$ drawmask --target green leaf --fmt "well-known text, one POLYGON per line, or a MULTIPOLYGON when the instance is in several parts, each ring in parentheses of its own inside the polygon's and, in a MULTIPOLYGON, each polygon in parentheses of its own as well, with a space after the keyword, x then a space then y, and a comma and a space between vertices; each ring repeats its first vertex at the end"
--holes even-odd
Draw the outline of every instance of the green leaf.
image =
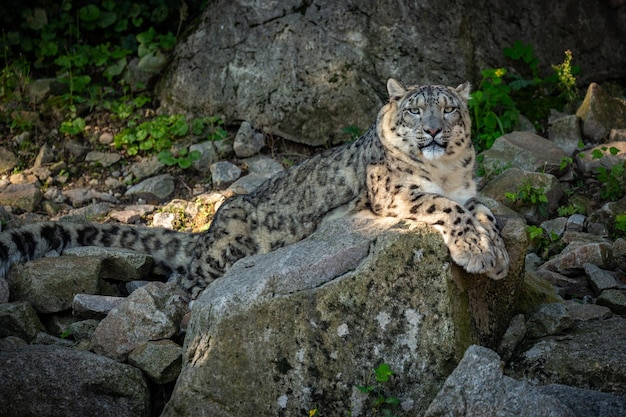
POLYGON ((376 377, 377 382, 387 382, 389 379, 392 374, 393 376, 393 372, 388 364, 384 363, 383 363, 374 369, 376 377))
POLYGON ((79 18, 85 22, 94 22, 99 18, 101 13, 98 7, 92 4, 83 7, 80 9, 78 14, 79 18))
POLYGON ((110 11, 100 12, 100 16, 97 22, 97 26, 101 28, 106 28, 112 25, 116 22, 117 18, 117 14, 114 12, 110 11))
POLYGON ((192 164, 192 163, 189 159, 185 158, 179 158, 178 161, 178 165, 181 169, 185 169, 189 168, 192 164))

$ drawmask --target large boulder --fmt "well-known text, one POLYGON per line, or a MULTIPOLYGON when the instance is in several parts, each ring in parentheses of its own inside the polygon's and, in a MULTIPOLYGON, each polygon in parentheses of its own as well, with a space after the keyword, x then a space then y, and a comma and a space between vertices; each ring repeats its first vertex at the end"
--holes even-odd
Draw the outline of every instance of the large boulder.
POLYGON ((110 359, 85 351, 55 346, 38 345, 22 346, 6 346, 0 347, 0 407, 3 416, 22 417, 32 416, 49 417, 79 417, 91 415, 102 417, 148 417, 150 413, 150 402, 148 384, 140 370, 129 365, 118 363, 110 359))
POLYGON ((291 139, 315 145, 349 139, 341 130, 353 124, 364 130, 370 125, 382 102, 388 99, 384 88, 387 77, 396 77, 408 83, 442 83, 454 86, 468 80, 478 83, 481 69, 502 67, 506 62, 502 50, 521 38, 532 45, 540 63, 541 75, 552 73, 550 65, 562 62, 566 48, 572 50, 575 62, 584 76, 583 82, 626 77, 624 59, 626 52, 625 34, 619 16, 624 14, 624 5, 598 0, 568 0, 556 2, 528 2, 512 4, 501 0, 460 1, 453 5, 435 0, 415 1, 347 1, 258 0, 252 3, 240 0, 219 0, 211 3, 190 32, 177 46, 170 66, 158 87, 161 102, 168 110, 226 117, 227 122, 247 120, 254 126, 291 139))
MULTIPOLYGON (((494 344, 505 330, 512 313, 513 300, 520 284, 525 250, 520 246, 511 245, 512 268, 508 277, 500 281, 467 274, 451 262, 449 253, 438 233, 422 227, 411 230, 396 220, 351 219, 330 222, 313 235, 297 244, 263 255, 247 258, 235 264, 225 276, 211 285, 194 304, 184 348, 183 369, 163 417, 202 415, 227 416, 272 415, 303 415, 320 404, 323 415, 364 415, 369 404, 367 395, 360 392, 356 385, 367 385, 374 367, 386 362, 395 372, 391 387, 405 410, 416 416, 422 414, 468 346, 473 343, 494 344)), ((506 242, 526 241, 521 221, 512 219, 504 225, 506 242)))

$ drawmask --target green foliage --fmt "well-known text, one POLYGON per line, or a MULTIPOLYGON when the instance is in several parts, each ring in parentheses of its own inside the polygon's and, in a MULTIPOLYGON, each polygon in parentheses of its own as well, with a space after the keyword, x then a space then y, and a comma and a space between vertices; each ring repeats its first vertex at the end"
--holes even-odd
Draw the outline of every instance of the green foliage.
POLYGON ((557 212, 558 216, 563 217, 568 217, 575 214, 586 214, 586 208, 579 205, 574 204, 570 204, 566 206, 562 206, 557 208, 557 212))
POLYGON ((150 154, 157 154, 159 161, 169 166, 177 165, 182 169, 189 168, 193 162, 199 159, 201 155, 199 151, 190 151, 186 148, 173 149, 174 141, 189 136, 202 137, 208 140, 221 140, 227 137, 227 132, 223 128, 223 121, 217 117, 209 117, 197 118, 188 122, 183 115, 159 115, 139 123, 136 117, 128 117, 129 114, 134 114, 133 109, 146 101, 136 99, 116 107, 119 118, 128 118, 127 127, 114 137, 114 143, 117 148, 123 148, 131 156, 141 153, 150 154))
POLYGON ((513 130, 518 123, 519 115, 523 114, 537 125, 547 118, 550 109, 563 110, 564 106, 575 102, 578 98, 575 75, 578 71, 577 67, 572 66, 572 55, 570 50, 565 52, 565 61, 561 64, 552 66, 554 73, 542 79, 538 71, 538 60, 531 45, 517 41, 512 47, 503 49, 503 54, 515 64, 522 64, 520 71, 510 71, 505 68, 487 69, 481 72, 482 78, 469 103, 470 113, 472 117, 472 132, 477 150, 482 151, 490 148, 498 137, 513 130))
POLYGON ((510 200, 511 200, 514 205, 525 206, 533 205, 538 207, 539 213, 543 216, 547 216, 548 208, 548 200, 545 189, 544 187, 535 187, 530 179, 526 179, 519 187, 516 193, 505 193, 505 197, 510 200))
POLYGON ((622 236, 626 235, 626 213, 622 213, 615 216, 615 229, 620 232, 622 236))
POLYGON ((355 125, 348 125, 342 129, 342 133, 348 136, 347 142, 349 142, 353 141, 357 139, 362 135, 362 131, 355 125))
POLYGON ((372 408, 372 414, 375 415, 380 414, 384 416, 393 416, 393 409, 399 405, 399 399, 394 396, 387 395, 382 387, 390 381, 390 379, 394 374, 389 365, 383 362, 372 371, 375 378, 376 384, 367 383, 364 385, 357 385, 357 389, 361 392, 368 395, 370 399, 372 408))
POLYGON ((482 79, 477 89, 472 95, 469 105, 470 111, 474 119, 472 127, 474 132, 474 139, 479 152, 490 148, 495 140, 502 135, 512 130, 517 123, 519 112, 510 95, 511 88, 504 82, 503 78, 506 73, 506 69, 502 68, 496 69, 488 69, 482 71, 482 79))
POLYGON ((542 228, 538 226, 530 225, 526 227, 526 229, 530 244, 530 248, 531 246, 537 254, 539 254, 545 258, 550 250, 550 248, 560 245, 560 238, 557 234, 553 232, 549 234, 542 228))
MULTIPOLYGON (((601 184, 600 193, 600 197, 605 200, 614 201, 618 200, 624 196, 624 191, 626 187, 626 168, 625 170, 626 161, 623 161, 614 165, 609 168, 602 166, 597 167, 596 171, 598 180, 601 184)), ((595 149, 592 153, 592 159, 600 159, 604 157, 607 149, 611 155, 616 155, 619 153, 619 149, 612 147, 609 148, 603 147, 600 149, 595 149)))

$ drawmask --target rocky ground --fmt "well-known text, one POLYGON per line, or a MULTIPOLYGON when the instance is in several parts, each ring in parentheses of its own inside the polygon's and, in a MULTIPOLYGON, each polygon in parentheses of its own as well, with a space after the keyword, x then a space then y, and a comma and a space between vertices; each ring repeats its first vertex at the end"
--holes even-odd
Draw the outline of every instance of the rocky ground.
MULTIPOLYGON (((500 396, 485 397, 490 389, 472 393, 476 401, 500 402, 518 392, 532 392, 533 397, 524 396, 529 411, 539 403, 550 415, 619 416, 626 414, 626 358, 622 344, 626 335, 626 242, 621 217, 626 211, 623 174, 613 176, 618 188, 609 189, 596 175, 599 166, 609 171, 626 160, 626 102, 603 92, 593 83, 576 114, 553 114, 545 138, 531 131, 514 132, 498 139, 491 150, 484 152, 480 169, 483 196, 521 216, 527 224, 542 228, 544 233, 532 234, 526 262, 526 282, 518 311, 495 353, 484 348, 471 349, 430 407, 426 415, 514 415, 494 405, 491 414, 455 402, 458 387, 505 385, 500 396), (520 192, 528 185, 539 189, 543 198, 520 192), (471 371, 476 366, 489 370, 478 374, 471 371), (505 376, 498 365, 506 362, 505 376), (617 199, 608 202, 607 191, 617 199)), ((84 393, 72 391, 77 373, 85 380, 79 384, 106 387, 87 402, 116 416, 159 414, 179 374, 188 309, 183 295, 174 286, 150 274, 151 257, 128 252, 86 249, 13 267, 8 287, 0 288, 0 336, 1 404, 13 403, 11 410, 41 412, 24 391, 19 370, 36 369, 27 379, 43 389, 38 393, 57 408, 57 415, 77 415, 86 410, 66 410, 63 398, 84 393), (57 363, 72 364, 81 372, 65 372, 57 363)), ((3 229, 39 220, 91 220, 163 227, 186 231, 204 231, 219 204, 231 193, 244 193, 306 154, 303 149, 277 145, 245 123, 227 140, 196 145, 202 156, 189 171, 167 168, 154 157, 129 158, 111 146, 113 127, 93 116, 89 141, 58 139, 27 152, 19 143, 38 144, 43 132, 23 132, 0 146, 0 201, 3 229)))

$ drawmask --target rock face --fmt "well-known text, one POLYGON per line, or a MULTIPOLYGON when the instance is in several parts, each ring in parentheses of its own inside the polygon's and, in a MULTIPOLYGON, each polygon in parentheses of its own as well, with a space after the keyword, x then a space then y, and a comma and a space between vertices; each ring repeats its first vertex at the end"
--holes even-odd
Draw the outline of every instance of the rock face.
POLYGON ((370 405, 367 398, 355 386, 366 383, 374 367, 385 361, 399 377, 392 383, 404 410, 414 415, 422 413, 471 342, 490 343, 492 338, 499 338, 505 329, 497 326, 493 316, 510 317, 511 311, 494 312, 488 301, 497 298, 500 306, 512 307, 505 300, 515 294, 521 275, 522 252, 511 254, 514 261, 511 275, 493 287, 487 278, 467 275, 450 262, 448 251, 437 233, 421 228, 409 231, 396 225, 390 228, 389 221, 354 219, 331 222, 306 240, 266 255, 247 258, 234 266, 225 277, 212 284, 194 304, 185 344, 183 371, 162 416, 189 416, 203 413, 222 416, 267 415, 302 415, 322 403, 324 415, 340 415, 350 410, 353 416, 363 416, 370 405), (242 396, 243 391, 255 394, 242 396))
POLYGON ((31 346, 0 347, 0 407, 3 416, 34 416, 61 417, 96 415, 104 417, 149 417, 148 384, 138 369, 89 352, 55 346, 31 345, 31 346))
POLYGON ((480 69, 502 67, 502 50, 521 38, 533 46, 542 71, 551 72, 549 65, 563 62, 563 50, 570 49, 586 80, 600 81, 625 77, 626 35, 619 18, 620 10, 604 1, 569 0, 558 2, 529 2, 512 5, 505 1, 460 1, 453 7, 438 1, 362 1, 357 4, 344 0, 331 2, 292 0, 279 2, 264 0, 254 2, 221 0, 208 6, 197 26, 176 48, 173 62, 159 86, 161 102, 174 113, 181 111, 224 116, 227 122, 247 119, 256 127, 295 141, 317 145, 348 139, 341 129, 352 123, 362 129, 369 127, 382 101, 387 100, 383 84, 388 77, 396 77, 408 83, 440 83, 452 85, 468 80, 477 83, 480 69), (550 25, 535 25, 550 15, 550 25))

